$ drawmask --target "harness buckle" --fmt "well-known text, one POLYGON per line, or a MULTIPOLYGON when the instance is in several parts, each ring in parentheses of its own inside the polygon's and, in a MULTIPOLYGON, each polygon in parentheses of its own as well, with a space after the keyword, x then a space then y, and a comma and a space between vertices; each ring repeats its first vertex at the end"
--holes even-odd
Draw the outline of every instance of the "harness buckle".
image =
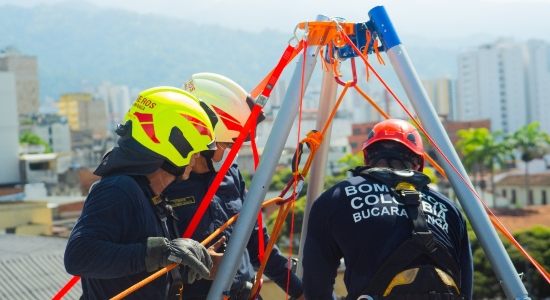
POLYGON ((374 300, 374 298, 368 295, 361 295, 356 299, 359 300, 374 300))

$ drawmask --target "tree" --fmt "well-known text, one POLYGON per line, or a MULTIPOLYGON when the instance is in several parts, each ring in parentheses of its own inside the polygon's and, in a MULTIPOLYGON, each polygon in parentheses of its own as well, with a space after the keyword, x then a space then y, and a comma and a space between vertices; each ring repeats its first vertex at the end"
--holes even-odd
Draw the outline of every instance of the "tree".
POLYGON ((487 128, 471 128, 467 130, 458 130, 457 135, 462 138, 457 143, 456 148, 464 155, 463 160, 464 167, 473 174, 477 167, 483 179, 483 173, 485 169, 489 171, 491 175, 491 183, 493 202, 493 207, 496 206, 495 194, 494 173, 497 167, 503 167, 507 158, 511 156, 511 147, 509 142, 502 131, 497 131, 491 134, 487 128))
POLYGON ((45 147, 45 153, 51 153, 52 151, 49 144, 41 139, 39 136, 29 131, 25 131, 20 135, 19 140, 20 144, 40 145, 44 145, 45 147))
POLYGON ((340 174, 342 175, 346 175, 347 171, 351 169, 353 169, 358 166, 364 165, 363 155, 362 151, 361 151, 354 155, 350 153, 348 153, 343 157, 338 160, 338 164, 339 163, 345 164, 344 165, 341 169, 340 174))
MULTIPOLYGON (((473 231, 469 229, 469 233, 472 249, 474 268, 474 299, 502 299, 506 298, 499 281, 495 275, 490 263, 481 247, 479 242, 473 231)), ((518 250, 506 239, 501 236, 501 240, 508 253, 513 264, 518 272, 524 274, 523 279, 526 285, 531 299, 545 299, 550 296, 550 286, 545 280, 518 250)), ((535 226, 527 230, 518 231, 513 233, 514 238, 528 251, 530 255, 540 263, 544 269, 548 270, 550 266, 550 228, 541 226, 535 226)))
POLYGON ((536 158, 541 158, 546 152, 547 145, 550 145, 550 138, 548 134, 540 129, 540 125, 538 121, 536 121, 524 126, 520 127, 517 131, 512 134, 512 147, 521 153, 521 160, 525 162, 525 174, 526 200, 529 204, 529 191, 530 187, 529 180, 529 174, 528 163, 536 158))

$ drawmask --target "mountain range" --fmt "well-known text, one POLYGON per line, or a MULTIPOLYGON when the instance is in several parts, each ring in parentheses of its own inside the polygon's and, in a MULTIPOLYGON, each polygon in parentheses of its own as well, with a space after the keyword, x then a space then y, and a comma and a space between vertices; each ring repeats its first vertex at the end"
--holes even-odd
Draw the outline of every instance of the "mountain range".
MULTIPOLYGON (((0 6, 0 50, 12 45, 23 54, 38 57, 41 101, 47 98, 57 100, 62 93, 79 92, 83 84, 90 86, 108 82, 119 85, 126 85, 140 90, 159 85, 179 86, 192 74, 198 72, 213 72, 225 75, 240 83, 247 90, 252 90, 276 64, 287 45, 291 36, 287 33, 271 30, 259 32, 250 32, 211 25, 201 25, 180 19, 161 16, 140 14, 122 10, 101 8, 81 2, 76 5, 68 1, 50 5, 41 5, 31 8, 12 6, 0 6)), ((466 48, 476 47, 480 44, 493 42, 496 37, 478 36, 462 40, 449 40, 434 39, 424 36, 401 36, 420 78, 432 78, 442 76, 456 76, 456 55, 466 48)), ((398 83, 390 67, 385 67, 379 74, 389 76, 388 82, 398 83)), ((285 71, 284 76, 289 76, 290 72, 285 71)))

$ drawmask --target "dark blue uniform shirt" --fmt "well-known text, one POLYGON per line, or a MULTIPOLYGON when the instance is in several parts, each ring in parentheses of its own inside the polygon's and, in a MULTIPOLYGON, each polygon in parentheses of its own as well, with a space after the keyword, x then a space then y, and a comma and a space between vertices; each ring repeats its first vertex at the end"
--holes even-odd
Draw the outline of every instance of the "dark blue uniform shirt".
MULTIPOLYGON (((348 292, 347 299, 357 299, 368 284, 376 271, 395 249, 411 236, 412 228, 404 206, 387 196, 389 189, 385 184, 360 176, 356 176, 340 182, 319 196, 312 206, 304 249, 303 268, 303 285, 306 298, 315 300, 332 299, 333 288, 341 258, 344 258, 346 269, 344 275, 344 282, 348 292)), ((464 218, 455 205, 440 193, 427 187, 422 190, 422 206, 427 219, 428 225, 436 240, 440 242, 450 254, 461 271, 459 286, 461 293, 471 299, 473 268, 470 245, 464 218)))
MULTIPOLYGON (((209 206, 198 225, 192 236, 193 240, 202 241, 229 219, 240 212, 247 192, 244 180, 235 163, 229 169, 218 189, 209 206)), ((178 229, 181 235, 185 231, 209 188, 216 174, 214 171, 202 174, 191 172, 189 179, 169 185, 163 192, 178 218, 178 229)), ((258 256, 258 227, 256 223, 244 254, 242 258, 232 285, 232 290, 237 289, 246 281, 251 280, 254 276, 254 266, 258 267, 260 263, 258 256)), ((288 272, 288 260, 275 246, 266 265, 264 274, 286 291, 288 272)), ((200 280, 184 287, 183 298, 188 299, 206 296, 213 281, 205 280, 200 280)), ((301 282, 291 271, 289 294, 297 296, 302 294, 301 282)), ((221 233, 226 237, 228 242, 235 226, 231 225, 221 233)), ((269 238, 265 226, 262 228, 265 244, 267 245, 269 238)), ((219 238, 216 238, 208 247, 212 245, 219 238)))
MULTIPOLYGON (((146 272, 145 261, 147 237, 163 237, 163 231, 150 203, 139 186, 131 177, 124 175, 111 175, 100 180, 93 188, 85 201, 82 213, 74 227, 65 250, 64 261, 66 270, 69 274, 82 276, 83 299, 110 299, 153 273, 146 272)), ((163 275, 129 295, 124 299, 166 299, 169 280, 167 275, 163 275)))

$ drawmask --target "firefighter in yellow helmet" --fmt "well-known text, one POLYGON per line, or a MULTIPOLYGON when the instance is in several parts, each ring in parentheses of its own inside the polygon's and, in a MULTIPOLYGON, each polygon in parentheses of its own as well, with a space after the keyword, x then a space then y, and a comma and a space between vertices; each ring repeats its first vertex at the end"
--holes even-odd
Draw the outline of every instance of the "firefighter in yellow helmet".
POLYGON ((181 278, 178 268, 131 293, 125 299, 178 299, 181 285, 209 276, 212 263, 209 252, 213 252, 192 239, 182 239, 177 231, 171 208, 159 195, 172 182, 187 179, 199 152, 214 148, 214 127, 217 121, 216 115, 209 107, 192 95, 180 89, 171 87, 156 87, 141 92, 125 116, 124 124, 119 125, 117 132, 119 136, 118 145, 106 154, 94 173, 102 178, 93 185, 85 202, 82 213, 74 227, 66 247, 64 259, 67 272, 82 277, 83 299, 107 299, 115 296, 159 269, 173 263, 178 263, 188 276, 181 278))

